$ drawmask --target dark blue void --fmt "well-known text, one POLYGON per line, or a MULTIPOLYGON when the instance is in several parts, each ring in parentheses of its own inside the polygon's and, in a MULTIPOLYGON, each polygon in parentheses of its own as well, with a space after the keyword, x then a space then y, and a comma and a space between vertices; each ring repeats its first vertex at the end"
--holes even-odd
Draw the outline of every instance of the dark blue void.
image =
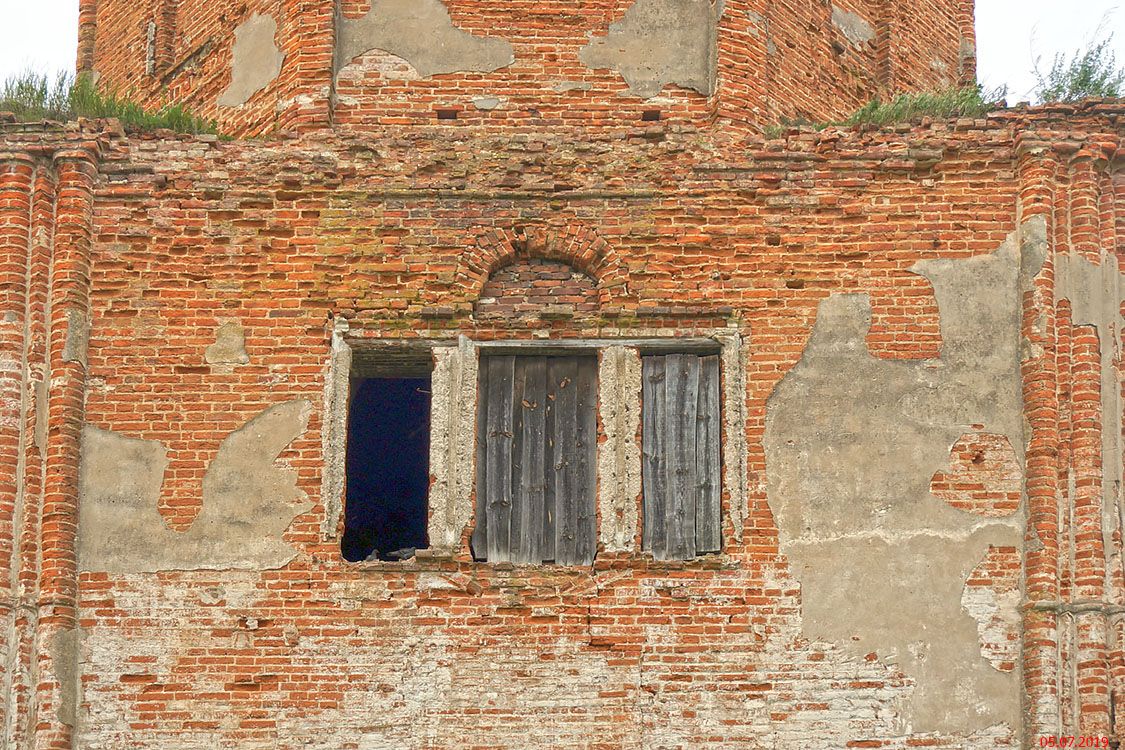
POLYGON ((393 560, 409 557, 409 549, 427 547, 427 501, 429 481, 430 378, 370 378, 353 382, 352 397, 349 408, 346 477, 345 531, 341 543, 342 556, 350 562, 370 559, 393 560))

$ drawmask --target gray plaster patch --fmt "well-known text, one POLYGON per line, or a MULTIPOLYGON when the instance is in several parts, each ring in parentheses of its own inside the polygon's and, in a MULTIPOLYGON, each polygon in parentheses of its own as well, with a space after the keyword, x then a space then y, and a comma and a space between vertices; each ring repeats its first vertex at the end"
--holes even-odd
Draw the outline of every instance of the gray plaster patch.
POLYGON ((58 630, 50 636, 48 648, 60 691, 56 714, 59 721, 68 726, 75 727, 77 720, 77 709, 81 702, 81 689, 79 663, 79 652, 83 632, 78 629, 58 630))
POLYGON ((833 24, 853 46, 860 46, 874 40, 876 35, 875 30, 869 21, 859 14, 845 10, 833 4, 831 16, 833 24))
POLYGON ((493 96, 488 96, 486 97, 478 97, 473 99, 472 102, 475 108, 484 111, 490 111, 497 108, 501 103, 501 99, 493 96))
POLYGON ((242 327, 237 321, 229 321, 222 324, 216 332, 216 341, 205 349, 205 360, 208 364, 233 366, 250 362, 245 346, 245 335, 242 327))
POLYGON ((296 473, 277 466, 274 461, 289 444, 306 430, 312 406, 305 399, 271 406, 223 440, 203 479, 201 512, 186 533, 168 529, 157 508, 167 462, 167 450, 158 442, 130 438, 91 426, 83 428, 80 485, 79 565, 82 570, 118 572, 281 567, 295 556, 296 550, 280 538, 295 517, 312 507, 296 484, 296 473))
POLYGON ((431 548, 451 553, 459 550, 463 534, 471 521, 473 512, 472 495, 474 479, 475 422, 477 379, 477 350, 469 339, 461 337, 457 347, 443 347, 434 349, 434 367, 431 383, 431 424, 429 518, 428 534, 431 548))
POLYGON ((598 506, 600 515, 599 540, 606 550, 611 552, 634 551, 638 526, 637 502, 641 491, 641 451, 637 439, 640 422, 642 379, 641 359, 637 349, 611 345, 603 350, 599 364, 598 383, 599 415, 605 440, 598 445, 598 506))
POLYGON ((337 72, 360 54, 373 50, 382 50, 405 60, 424 78, 443 73, 475 71, 488 72, 511 65, 515 59, 511 43, 499 38, 475 36, 455 26, 445 5, 439 0, 373 0, 370 11, 360 19, 340 19, 336 62, 337 72))
POLYGON ((965 37, 961 37, 959 48, 959 61, 963 67, 967 61, 976 58, 976 44, 972 39, 965 37))
POLYGON ((564 93, 575 90, 584 91, 589 91, 593 87, 590 83, 582 81, 558 81, 552 84, 550 88, 559 93, 564 93))
POLYGON ((593 69, 612 69, 622 74, 632 95, 647 98, 654 96, 666 85, 672 83, 709 95, 714 91, 716 72, 716 41, 720 9, 713 6, 710 0, 636 0, 620 20, 611 24, 607 36, 591 37, 590 42, 579 51, 580 62, 593 69))
POLYGON ((76 308, 72 308, 67 311, 67 327, 62 356, 63 362, 76 362, 85 366, 87 362, 87 357, 90 328, 89 318, 85 312, 76 308))
POLYGON ((235 29, 235 41, 233 46, 231 67, 232 75, 230 85, 220 96, 217 102, 219 106, 233 107, 243 105, 256 93, 262 90, 279 76, 285 55, 276 45, 277 22, 272 16, 255 13, 235 29))
POLYGON ((985 519, 958 511, 929 493, 930 478, 948 462, 952 445, 972 423, 1006 436, 1023 463, 1022 407, 1019 359, 1021 257, 1035 256, 1034 248, 1021 248, 1020 238, 1033 243, 1035 229, 1026 225, 990 256, 919 262, 912 270, 932 282, 941 315, 942 354, 938 360, 882 361, 868 353, 865 341, 872 317, 867 295, 837 294, 822 301, 812 335, 800 361, 785 377, 768 400, 765 439, 768 500, 779 530, 781 547, 802 587, 803 631, 809 639, 832 641, 860 656, 870 652, 898 665, 917 683, 906 714, 914 731, 973 731, 1002 723, 1016 728, 1020 715, 1019 674, 1000 674, 982 657, 976 622, 960 605, 967 576, 992 546, 1021 547, 1025 510, 1003 519, 985 519))

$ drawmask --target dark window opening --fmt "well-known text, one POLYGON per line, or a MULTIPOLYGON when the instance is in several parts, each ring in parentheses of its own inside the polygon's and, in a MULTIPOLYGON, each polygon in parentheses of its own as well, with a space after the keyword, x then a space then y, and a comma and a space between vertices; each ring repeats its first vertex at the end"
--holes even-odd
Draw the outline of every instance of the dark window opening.
POLYGON ((381 560, 388 561, 409 559, 416 549, 427 548, 427 501, 429 486, 430 391, 431 379, 427 377, 376 377, 353 380, 349 405, 346 474, 345 530, 341 543, 342 556, 348 561, 381 560))
POLYGON ((596 551, 595 500, 597 361, 594 356, 493 356, 481 357, 478 401, 476 511, 472 550, 476 560, 592 565, 596 551))
POLYGON ((720 365, 718 356, 698 356, 691 353, 643 356, 642 426, 643 546, 658 560, 687 560, 703 554, 721 551, 720 365))

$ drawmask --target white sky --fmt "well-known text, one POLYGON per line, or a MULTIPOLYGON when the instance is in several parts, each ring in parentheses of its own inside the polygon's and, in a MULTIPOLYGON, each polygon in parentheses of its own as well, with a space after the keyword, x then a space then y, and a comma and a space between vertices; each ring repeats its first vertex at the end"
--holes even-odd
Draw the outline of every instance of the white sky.
MULTIPOLYGON (((1008 85, 1009 103, 1030 99, 1035 80, 1032 71, 1035 56, 1042 58, 1041 67, 1047 68, 1056 52, 1070 53, 1084 46, 1102 26, 1103 34, 1113 33, 1117 65, 1125 67, 1125 0, 977 0, 978 76, 987 88, 1008 85)), ((77 0, 0 0, 0 79, 29 67, 44 71, 73 69, 77 34, 77 0)))

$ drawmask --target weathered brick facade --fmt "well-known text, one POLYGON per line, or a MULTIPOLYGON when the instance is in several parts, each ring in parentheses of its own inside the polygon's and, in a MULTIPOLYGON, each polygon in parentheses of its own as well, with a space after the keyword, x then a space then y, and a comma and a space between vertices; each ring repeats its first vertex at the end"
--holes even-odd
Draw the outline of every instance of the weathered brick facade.
MULTIPOLYGON (((333 73, 337 27, 366 18, 370 4, 295 3, 88 2, 84 2, 81 65, 156 96, 162 85, 242 134, 288 129, 254 141, 120 132, 113 123, 0 125, 0 541, 4 741, 12 748, 901 748, 1033 747, 1044 737, 1125 735, 1125 569, 1122 562, 1121 241, 1125 228, 1122 106, 1096 103, 870 130, 794 130, 772 141, 754 132, 773 117, 836 115, 880 91, 933 86, 971 58, 970 3, 656 3, 417 3, 454 64, 394 35, 333 73), (574 347, 597 355, 596 557, 592 566, 520 565, 474 560, 478 361, 492 353, 538 347, 574 347), (721 362, 721 553, 660 562, 643 543, 641 353, 682 345, 717 352, 721 362), (340 551, 349 380, 420 356, 432 364, 427 547, 403 562, 345 562, 340 551), (590 37, 643 32, 649 19, 709 6, 715 75, 656 63, 620 71, 581 63, 590 37), (283 54, 277 76, 239 104, 217 105, 230 88, 235 31, 270 27, 283 54), (483 71, 510 51, 460 36, 506 39, 515 62, 483 71), (145 72, 147 22, 154 20, 152 74, 145 72)), ((386 25, 351 25, 352 36, 386 34, 386 25)))
POLYGON ((96 72, 102 81, 141 96, 146 102, 181 101, 221 123, 225 132, 252 135, 273 129, 354 128, 430 123, 441 109, 455 111, 460 123, 552 129, 567 124, 613 128, 659 109, 662 119, 703 124, 718 116, 751 127, 785 119, 825 120, 846 116, 878 94, 947 87, 972 78, 975 65, 972 0, 815 0, 587 0, 583 2, 519 2, 491 0, 251 0, 82 0, 79 70, 96 72))

